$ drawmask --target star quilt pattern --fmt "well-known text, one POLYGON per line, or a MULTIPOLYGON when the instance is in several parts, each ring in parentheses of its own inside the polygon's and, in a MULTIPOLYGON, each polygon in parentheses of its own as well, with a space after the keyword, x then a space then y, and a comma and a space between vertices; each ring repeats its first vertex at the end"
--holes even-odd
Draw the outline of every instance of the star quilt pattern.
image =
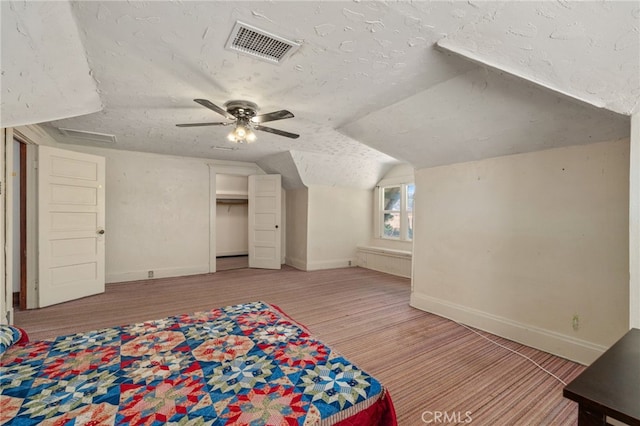
POLYGON ((188 425, 282 425, 349 424, 395 424, 393 405, 380 382, 313 337, 306 328, 293 320, 275 306, 262 302, 253 302, 185 315, 175 316, 153 321, 75 334, 10 347, 0 358, 0 424, 21 425, 154 425, 165 424, 188 425))

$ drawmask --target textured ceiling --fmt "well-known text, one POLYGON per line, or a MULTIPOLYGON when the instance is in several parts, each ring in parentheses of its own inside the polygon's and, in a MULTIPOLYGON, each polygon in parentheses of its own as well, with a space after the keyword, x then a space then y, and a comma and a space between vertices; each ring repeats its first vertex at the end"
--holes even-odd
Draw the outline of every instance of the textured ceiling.
POLYGON ((630 131, 629 117, 590 106, 531 84, 524 84, 518 78, 495 71, 480 68, 468 72, 373 113, 346 126, 342 130, 352 137, 370 146, 383 150, 396 158, 412 164, 417 168, 422 168, 492 157, 548 149, 561 146, 584 144, 627 137, 630 131), (385 117, 398 117, 392 128, 385 124, 385 117), (389 141, 394 140, 398 142, 390 146, 389 141))
MULTIPOLYGON (((59 141, 76 142, 61 136, 54 128, 62 127, 114 134, 118 141, 114 148, 179 155, 255 162, 274 172, 282 169, 291 186, 320 184, 371 187, 397 159, 422 167, 623 137, 629 134, 628 115, 637 110, 640 97, 640 6, 639 2, 475 2, 266 1, 144 2, 72 2, 71 9, 87 59, 69 53, 67 39, 55 35, 33 42, 33 31, 5 22, 5 1, 2 10, 3 123, 7 109, 29 112, 17 96, 33 90, 36 79, 19 75, 12 83, 13 100, 5 102, 5 65, 19 55, 4 42, 6 34, 25 33, 37 67, 47 49, 46 63, 67 77, 56 76, 58 88, 81 86, 77 75, 92 75, 104 108, 95 113, 95 101, 74 104, 79 117, 49 122, 48 129, 59 141), (262 113, 287 108, 296 118, 268 123, 272 127, 301 134, 300 139, 292 140, 261 132, 254 144, 235 146, 225 140, 228 127, 176 128, 175 123, 218 121, 221 117, 191 101, 203 97, 219 105, 230 99, 246 99, 258 103, 262 113), (269 64, 223 49, 236 19, 301 43, 300 49, 281 65, 269 64), (213 147, 239 148, 222 151, 213 147)), ((50 26, 59 12, 38 2, 19 3, 16 22, 27 16, 32 27, 39 17, 44 28, 50 26)), ((52 113, 46 121, 60 118, 52 113)))
POLYGON ((69 4, 65 2, 44 2, 34 3, 1 1, 0 12, 2 18, 1 55, 1 126, 6 127, 37 123, 100 111, 102 107, 95 80, 91 77, 84 51, 69 4), (54 49, 50 48, 51 42, 55 40, 54 49), (59 65, 64 61, 64 66, 59 65))

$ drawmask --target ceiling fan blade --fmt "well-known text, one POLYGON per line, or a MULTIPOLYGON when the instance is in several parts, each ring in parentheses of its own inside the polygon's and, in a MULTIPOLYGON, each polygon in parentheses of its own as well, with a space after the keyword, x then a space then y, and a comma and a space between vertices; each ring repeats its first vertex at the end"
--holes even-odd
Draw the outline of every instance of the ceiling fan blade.
POLYGON ((209 126, 225 126, 233 124, 234 123, 220 122, 208 122, 206 123, 192 123, 180 124, 176 124, 177 127, 190 127, 209 126))
POLYGON ((253 117, 251 121, 255 123, 261 123, 278 120, 292 118, 295 116, 289 111, 285 110, 276 111, 269 113, 263 114, 253 117))
POLYGON ((218 113, 219 114, 231 120, 235 120, 237 118, 231 114, 224 109, 220 107, 205 99, 194 99, 195 102, 218 113))
POLYGON ((300 135, 280 130, 272 128, 259 125, 254 125, 256 126, 252 126, 257 130, 259 130, 286 137, 294 139, 298 138, 300 135))

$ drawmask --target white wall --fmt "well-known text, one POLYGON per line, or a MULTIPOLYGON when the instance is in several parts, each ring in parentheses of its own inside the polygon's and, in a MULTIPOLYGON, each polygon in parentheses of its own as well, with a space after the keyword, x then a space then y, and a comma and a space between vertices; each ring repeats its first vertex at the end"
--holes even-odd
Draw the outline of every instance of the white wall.
MULTIPOLYGON (((210 272, 210 175, 209 166, 214 160, 169 156, 154 154, 66 145, 58 145, 62 148, 96 154, 106 157, 106 281, 113 282, 146 279, 149 270, 154 271, 154 277, 177 276, 210 272)), ((220 162, 226 173, 233 173, 234 162, 220 162)), ((237 163, 237 167, 243 170, 250 166, 260 170, 252 163, 237 163)))
POLYGON ((623 140, 490 159, 416 171, 416 238, 414 242, 414 269, 412 305, 583 363, 590 363, 628 329, 629 299, 628 269, 629 141, 623 140), (579 329, 572 328, 574 314, 579 317, 579 329))
POLYGON ((243 175, 232 175, 221 173, 216 173, 216 192, 217 198, 229 198, 248 199, 248 177, 243 175))
POLYGON ((175 276, 209 272, 209 169, 205 162, 201 161, 138 153, 105 150, 107 174, 106 189, 106 228, 107 232, 106 257, 106 268, 107 282, 123 281, 146 278, 149 270, 154 271, 154 277, 175 276))
POLYGON ((216 206, 216 256, 223 256, 248 255, 248 203, 238 204, 227 204, 218 202, 216 206))
POLYGON ((308 246, 307 269, 311 270, 344 267, 357 265, 356 247, 369 241, 372 224, 372 191, 368 189, 362 189, 322 186, 310 186, 308 190, 308 246))
POLYGON ((630 270, 630 282, 629 286, 630 300, 630 313, 629 323, 630 327, 640 328, 640 112, 636 112, 632 117, 631 122, 630 153, 630 206, 629 215, 630 219, 629 230, 630 244, 629 248, 630 270))
POLYGON ((307 236, 308 214, 308 188, 304 188, 287 190, 285 203, 286 207, 284 211, 287 219, 285 223, 285 234, 286 248, 285 263, 298 269, 307 270, 307 244, 308 240, 307 236))

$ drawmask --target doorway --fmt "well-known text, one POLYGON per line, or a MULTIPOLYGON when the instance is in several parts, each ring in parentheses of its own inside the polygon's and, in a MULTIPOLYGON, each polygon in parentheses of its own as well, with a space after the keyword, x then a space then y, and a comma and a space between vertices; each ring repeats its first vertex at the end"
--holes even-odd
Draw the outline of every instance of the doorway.
POLYGON ((27 145, 18 139, 13 138, 12 179, 12 190, 13 228, 11 245, 11 249, 15 255, 13 257, 13 278, 12 283, 13 307, 22 310, 27 309, 27 221, 26 213, 27 209, 27 145))

